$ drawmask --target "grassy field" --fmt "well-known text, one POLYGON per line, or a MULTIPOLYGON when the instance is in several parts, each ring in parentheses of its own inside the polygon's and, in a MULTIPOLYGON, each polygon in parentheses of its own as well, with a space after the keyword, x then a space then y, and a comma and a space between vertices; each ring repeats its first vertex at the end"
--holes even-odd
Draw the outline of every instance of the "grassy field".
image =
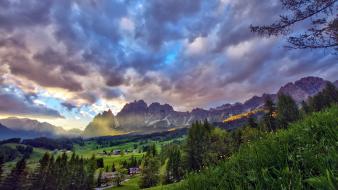
MULTIPOLYGON (((140 190, 139 184, 140 176, 135 176, 126 182, 121 185, 123 186, 117 187, 113 187, 106 190, 140 190)), ((155 187, 143 189, 146 190, 169 190, 178 186, 181 183, 174 183, 176 184, 160 185, 155 187)))
POLYGON ((84 146, 74 145, 74 149, 73 150, 77 154, 84 157, 85 158, 89 158, 93 155, 95 155, 97 159, 98 158, 103 158, 105 167, 106 166, 111 167, 113 163, 117 166, 121 161, 128 160, 133 156, 137 158, 137 159, 141 159, 145 153, 141 152, 140 151, 140 146, 144 146, 152 144, 155 144, 158 151, 159 153, 161 150, 162 145, 170 143, 174 141, 175 140, 182 140, 186 137, 181 137, 183 138, 178 138, 165 141, 153 141, 149 140, 148 142, 141 145, 138 141, 134 142, 130 142, 119 145, 107 147, 101 147, 93 141, 90 141, 86 142, 84 146), (126 153, 123 155, 102 155, 103 151, 110 152, 113 150, 127 150, 131 151, 130 153, 126 153), (137 150, 133 148, 138 147, 137 150))
POLYGON ((114 187, 107 189, 110 190, 138 190, 140 189, 138 184, 140 179, 140 177, 138 176, 134 176, 134 177, 127 181, 122 184, 122 186, 118 187, 114 187))
MULTIPOLYGON (((28 160, 27 158, 27 165, 30 170, 32 170, 37 166, 38 162, 42 157, 44 153, 50 151, 45 149, 39 148, 33 148, 33 151, 29 158, 28 160)), ((14 167, 16 163, 21 157, 19 157, 14 160, 10 162, 5 163, 4 166, 4 172, 7 173, 10 171, 10 168, 14 167)), ((19 145, 21 146, 25 146, 25 145, 13 143, 8 143, 10 144, 5 144, 0 146, 6 146, 10 147, 14 149, 19 145)))

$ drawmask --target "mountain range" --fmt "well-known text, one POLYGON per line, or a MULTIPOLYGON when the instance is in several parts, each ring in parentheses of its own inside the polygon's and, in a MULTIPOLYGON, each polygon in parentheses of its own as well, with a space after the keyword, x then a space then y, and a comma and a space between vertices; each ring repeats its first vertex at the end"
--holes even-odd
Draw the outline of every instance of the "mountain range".
MULTIPOLYGON (((109 110, 95 116, 91 122, 87 126, 84 131, 76 129, 66 131, 61 127, 57 127, 46 122, 40 122, 36 120, 11 117, 4 119, 0 119, 0 139, 16 137, 26 138, 45 137, 67 137, 82 136, 86 137, 109 136, 134 133, 149 133, 165 131, 188 127, 193 121, 207 119, 212 123, 223 123, 223 121, 239 114, 243 114, 262 107, 267 97, 276 102, 278 94, 282 93, 290 95, 298 103, 316 94, 325 88, 328 81, 317 77, 306 77, 294 82, 287 83, 283 86, 274 94, 263 94, 260 96, 255 96, 242 103, 224 104, 217 107, 208 109, 196 108, 190 111, 185 112, 175 111, 173 107, 168 104, 152 103, 148 105, 145 101, 141 100, 128 103, 122 108, 120 112, 115 115, 109 110)), ((224 126, 228 128, 239 126, 239 124, 235 122, 230 125, 224 126)), ((338 88, 338 80, 332 83, 338 88)))
POLYGON ((0 139, 17 137, 24 138, 47 137, 71 137, 80 136, 82 131, 80 130, 74 129, 70 130, 66 130, 61 127, 57 127, 53 125, 46 122, 38 122, 40 121, 24 118, 9 117, 9 118, 4 119, 0 119, 0 139))
MULTIPOLYGON (((84 131, 83 136, 88 137, 114 135, 134 132, 135 133, 148 133, 171 130, 190 126, 193 121, 206 119, 210 122, 214 123, 221 122, 225 119, 235 115, 254 110, 263 106, 266 98, 270 98, 274 101, 276 101, 278 94, 283 93, 291 96, 298 103, 316 94, 324 89, 328 81, 318 77, 306 77, 294 82, 287 83, 279 89, 276 94, 264 94, 261 96, 254 96, 243 103, 225 104, 208 110, 200 108, 196 108, 189 112, 183 112, 175 111, 171 105, 167 104, 161 104, 156 102, 149 105, 143 100, 134 101, 126 104, 116 116, 109 110, 97 115, 84 131)), ((338 80, 332 83, 338 88, 338 80)))

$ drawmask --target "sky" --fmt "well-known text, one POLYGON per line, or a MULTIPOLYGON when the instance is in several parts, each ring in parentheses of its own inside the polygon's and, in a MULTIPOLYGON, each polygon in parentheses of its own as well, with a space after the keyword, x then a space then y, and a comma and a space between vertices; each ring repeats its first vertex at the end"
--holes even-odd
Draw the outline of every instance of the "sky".
POLYGON ((244 101, 254 95, 276 92, 282 84, 307 76, 317 76, 333 81, 338 79, 337 56, 326 50, 289 50, 285 48, 285 38, 281 37, 263 38, 250 32, 250 24, 257 25, 273 23, 283 11, 278 1, 244 0, 237 1, 225 0, 58 0, 0 0, 0 118, 12 116, 33 118, 69 129, 74 128, 83 129, 95 115, 110 108, 115 114, 128 102, 141 99, 148 103, 157 102, 171 104, 176 110, 188 111, 196 107, 208 108, 227 103, 244 101))

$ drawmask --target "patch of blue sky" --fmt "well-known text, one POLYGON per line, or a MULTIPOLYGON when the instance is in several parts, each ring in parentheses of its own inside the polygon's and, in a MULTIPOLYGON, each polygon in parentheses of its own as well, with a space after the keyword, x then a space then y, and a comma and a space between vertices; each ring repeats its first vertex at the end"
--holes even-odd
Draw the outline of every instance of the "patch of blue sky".
POLYGON ((167 66, 169 66, 175 63, 177 60, 182 50, 182 43, 180 42, 174 42, 176 43, 168 44, 167 48, 165 48, 165 53, 163 63, 167 66))

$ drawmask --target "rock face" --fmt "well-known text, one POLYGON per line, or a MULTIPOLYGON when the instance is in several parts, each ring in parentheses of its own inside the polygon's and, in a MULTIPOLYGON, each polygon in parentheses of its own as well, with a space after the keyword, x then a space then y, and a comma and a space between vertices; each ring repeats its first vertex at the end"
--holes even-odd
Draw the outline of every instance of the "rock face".
POLYGON ((98 114, 93 120, 86 128, 83 133, 83 136, 88 137, 102 136, 113 135, 117 135, 122 133, 120 127, 120 126, 116 118, 112 112, 110 111, 112 110, 109 110, 102 113, 103 114, 98 114))
POLYGON ((283 93, 291 96, 296 102, 300 102, 307 99, 307 98, 316 94, 324 89, 328 81, 321 79, 323 78, 313 77, 307 77, 299 80, 293 83, 289 83, 282 87, 281 88, 278 93, 283 93))
POLYGON ((256 96, 243 103, 228 104, 208 110, 197 108, 194 109, 190 112, 179 112, 174 110, 173 107, 168 104, 153 103, 148 106, 143 100, 136 101, 126 104, 119 113, 115 117, 110 111, 97 115, 92 122, 88 125, 83 134, 85 137, 89 137, 113 135, 133 132, 140 133, 149 133, 169 130, 175 128, 182 128, 190 126, 195 121, 208 119, 209 122, 219 122, 233 114, 238 114, 255 109, 263 105, 266 98, 276 99, 276 95, 270 94, 265 94, 260 97, 256 96))
MULTIPOLYGON (((168 130, 175 128, 181 128, 190 126, 193 121, 208 119, 209 122, 218 123, 231 116, 254 110, 263 106, 267 97, 276 102, 278 93, 284 93, 290 95, 298 102, 305 100, 310 96, 315 95, 323 89, 328 81, 322 79, 317 77, 305 77, 293 83, 289 83, 280 88, 277 94, 264 94, 261 96, 254 96, 243 103, 225 104, 221 106, 207 110, 199 108, 196 108, 189 112, 179 112, 174 110, 172 106, 168 104, 152 103, 148 106, 143 100, 136 101, 126 104, 119 113, 115 116, 109 111, 95 117, 93 121, 87 127, 85 131, 85 136, 98 136, 132 132, 143 133, 148 133, 168 130)), ((338 80, 334 83, 338 86, 338 80)))

